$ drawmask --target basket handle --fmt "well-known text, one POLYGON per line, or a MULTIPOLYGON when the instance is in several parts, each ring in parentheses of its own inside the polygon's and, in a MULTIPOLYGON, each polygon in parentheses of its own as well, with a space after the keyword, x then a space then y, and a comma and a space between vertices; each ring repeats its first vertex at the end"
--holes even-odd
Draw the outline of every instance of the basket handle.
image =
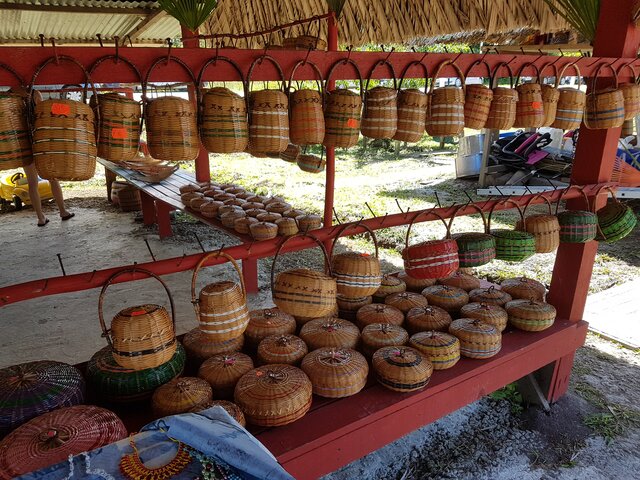
POLYGON ((331 77, 335 69, 340 65, 344 65, 348 64, 353 67, 357 75, 359 81, 360 87, 360 94, 361 100, 363 97, 363 82, 361 72, 358 66, 354 61, 349 58, 347 58, 340 60, 336 61, 330 68, 325 79, 325 90, 328 96, 332 93, 328 90, 328 86, 331 77))
POLYGON ((488 233, 488 228, 485 214, 481 207, 474 203, 468 203, 470 204, 458 206, 449 220, 448 230, 449 234, 451 231, 452 225, 455 218, 458 212, 463 208, 470 207, 477 211, 481 216, 483 224, 484 229, 484 233, 488 233))
POLYGON ((167 284, 156 274, 148 270, 139 268, 134 266, 135 267, 127 267, 120 270, 111 275, 104 284, 99 295, 98 306, 98 313, 100 325, 103 333, 102 336, 106 338, 109 347, 113 349, 113 346, 110 335, 110 329, 107 329, 104 317, 103 309, 104 299, 106 291, 116 278, 126 273, 142 273, 159 281, 164 288, 168 296, 170 302, 172 323, 175 335, 176 322, 175 313, 175 307, 173 297, 167 284))
POLYGON ((548 207, 548 213, 549 215, 553 215, 552 210, 552 206, 550 200, 544 195, 544 191, 539 193, 531 196, 526 203, 523 209, 523 215, 526 215, 527 210, 534 200, 541 198, 545 201, 548 207))
POLYGON ((447 231, 445 238, 450 238, 450 222, 448 225, 444 218, 439 214, 434 211, 436 207, 431 208, 431 209, 418 212, 417 214, 413 216, 408 226, 405 241, 405 248, 409 247, 410 232, 413 225, 418 218, 423 215, 433 214, 437 216, 444 224, 447 231))
POLYGON ((634 69, 632 64, 635 62, 630 62, 625 64, 624 64, 617 70, 617 74, 621 74, 620 73, 623 69, 627 68, 632 71, 632 76, 633 80, 632 83, 636 84, 638 80, 638 76, 635 69, 634 69))
POLYGON ((492 89, 497 87, 497 84, 498 74, 501 68, 505 68, 508 73, 510 81, 510 87, 513 88, 514 86, 514 76, 513 71, 507 62, 499 62, 496 66, 491 77, 490 85, 492 89))
POLYGON ((191 286, 191 292, 192 302, 197 318, 200 314, 199 300, 196 295, 196 286, 198 273, 208 259, 221 256, 229 260, 239 276, 242 293, 244 301, 246 302, 246 290, 242 272, 234 258, 227 254, 219 250, 218 251, 210 252, 203 255, 195 267, 192 277, 191 286))
POLYGON ((501 201, 496 202, 491 208, 489 213, 487 225, 487 229, 490 233, 490 229, 492 216, 496 206, 500 204, 505 204, 509 203, 515 206, 520 214, 522 225, 524 230, 526 230, 526 222, 523 211, 518 203, 508 198, 501 201))
POLYGON ((169 57, 165 56, 161 56, 152 63, 146 74, 142 87, 143 93, 142 91, 143 100, 146 104, 147 100, 147 91, 152 72, 156 68, 162 63, 165 62, 167 65, 170 60, 178 64, 186 71, 191 81, 196 88, 197 86, 197 82, 195 77, 192 71, 188 65, 183 61, 179 58, 174 56, 169 57))
POLYGON ((558 74, 556 87, 557 86, 559 86, 561 80, 564 76, 566 70, 573 67, 577 75, 578 81, 578 89, 579 89, 583 82, 582 83, 582 78, 577 62, 571 62, 563 67, 559 74, 558 74))
POLYGON ((554 87, 557 88, 559 79, 558 74, 558 69, 554 62, 550 62, 545 64, 538 70, 539 78, 539 83, 543 86, 544 82, 543 72, 548 68, 552 69, 553 73, 552 79, 554 77, 556 81, 553 84, 554 87))
POLYGON ((591 211, 590 201, 584 190, 584 188, 576 185, 569 185, 561 194, 558 198, 556 204, 555 215, 558 216, 559 205, 562 199, 569 191, 573 189, 577 189, 582 195, 585 201, 586 209, 587 211, 591 211))
POLYGON ((282 69, 276 59, 269 55, 263 54, 256 58, 251 64, 246 77, 247 89, 250 93, 251 77, 256 67, 263 64, 264 60, 268 60, 272 64, 276 70, 280 78, 281 84, 281 90, 285 91, 286 86, 285 85, 286 83, 284 74, 282 69))
POLYGON ((24 80, 13 68, 8 65, 4 63, 0 62, 0 69, 2 69, 6 71, 11 74, 14 78, 18 80, 19 85, 22 89, 26 87, 24 80))
POLYGON ((424 92, 426 95, 428 88, 428 81, 429 75, 427 66, 423 62, 418 60, 414 60, 408 64, 403 70, 398 84, 398 90, 402 90, 402 84, 409 69, 414 66, 420 66, 424 72, 425 84, 424 92))
POLYGON ((485 61, 481 59, 475 61, 470 65, 465 74, 465 80, 469 77, 471 72, 476 66, 480 65, 484 65, 486 67, 487 73, 487 77, 485 78, 488 78, 490 83, 491 83, 492 73, 489 64, 485 61))
POLYGON ((590 94, 592 95, 596 93, 596 82, 601 69, 604 67, 609 68, 612 72, 615 83, 614 89, 617 89, 619 84, 618 80, 618 76, 616 71, 611 64, 605 63, 601 63, 597 68, 592 78, 591 85, 591 89, 590 94))
POLYGON ((536 65, 532 62, 525 62, 520 68, 516 77, 515 84, 516 88, 519 85, 524 69, 530 66, 534 69, 535 73, 535 77, 538 82, 540 81, 540 71, 536 65))
POLYGON ((219 61, 221 61, 230 64, 239 75, 243 88, 244 97, 247 98, 247 83, 241 69, 234 61, 227 57, 216 55, 205 63, 201 69, 196 80, 197 84, 196 92, 198 99, 198 105, 199 125, 201 125, 203 112, 202 104, 203 98, 202 87, 202 83, 205 72, 209 66, 214 65, 219 61))
POLYGON ((385 59, 386 60, 378 60, 373 66, 370 71, 366 81, 365 87, 365 91, 368 91, 369 87, 369 83, 375 70, 379 67, 386 66, 391 74, 394 84, 394 89, 397 89, 397 79, 394 67, 389 61, 385 59))
POLYGON ((306 232, 295 234, 284 239, 280 244, 277 250, 272 263, 271 274, 271 288, 273 292, 273 290, 275 281, 276 263, 278 257, 282 249, 286 243, 290 240, 294 238, 303 237, 308 237, 318 244, 323 254, 325 261, 325 266, 329 276, 333 278, 333 273, 329 257, 326 249, 323 243, 316 237, 310 233, 306 232))
POLYGON ((333 252, 338 241, 344 232, 350 228, 355 228, 361 226, 370 234, 375 248, 375 257, 379 259, 379 251, 377 239, 374 232, 371 228, 364 224, 358 223, 350 223, 343 226, 338 232, 333 240, 330 252, 333 258, 333 252))
POLYGON ((324 92, 323 79, 322 74, 317 65, 313 62, 306 59, 297 61, 291 72, 288 83, 286 87, 287 95, 289 98, 289 105, 291 109, 291 102, 292 84, 296 70, 301 66, 310 65, 318 78, 318 84, 320 89, 320 93, 322 101, 322 105, 324 108, 324 92))
POLYGON ((463 91, 466 92, 465 80, 465 76, 457 64, 450 60, 445 60, 439 64, 434 73, 429 91, 433 92, 435 85, 435 80, 437 79, 443 68, 450 65, 455 70, 457 75, 460 80, 463 91))

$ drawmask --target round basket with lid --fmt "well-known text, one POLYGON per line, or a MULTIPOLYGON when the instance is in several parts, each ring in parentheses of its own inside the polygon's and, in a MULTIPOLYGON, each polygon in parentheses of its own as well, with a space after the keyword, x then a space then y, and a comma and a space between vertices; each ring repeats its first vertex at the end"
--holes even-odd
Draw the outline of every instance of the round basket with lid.
POLYGON ((246 420, 242 411, 236 404, 230 401, 224 400, 212 400, 199 405, 197 405, 188 411, 191 413, 197 413, 208 409, 213 407, 218 406, 222 408, 236 421, 243 427, 246 427, 246 420))
POLYGON ((232 339, 219 342, 210 339, 210 335, 204 333, 198 326, 185 334, 183 338, 183 342, 189 364, 195 367, 199 367, 202 362, 208 358, 216 354, 238 352, 242 349, 245 340, 244 334, 232 339))
POLYGON ((235 352, 215 355, 209 358, 202 363, 198 371, 198 377, 206 381, 211 387, 213 391, 213 398, 218 399, 223 399, 232 398, 234 390, 236 384, 243 375, 254 368, 253 360, 246 354, 235 352))
POLYGON ((294 218, 286 217, 281 218, 277 219, 276 218, 275 223, 278 227, 278 235, 285 237, 291 236, 297 234, 299 231, 298 225, 294 218))
POLYGON ((158 417, 173 415, 187 412, 196 406, 212 400, 212 388, 206 381, 200 378, 192 377, 179 377, 157 388, 152 397, 151 404, 153 414, 158 417))
POLYGON ((212 200, 201 206, 200 213, 204 216, 208 218, 213 218, 217 217, 219 208, 225 204, 223 202, 212 200))
POLYGON ((311 214, 306 214, 295 217, 298 224, 300 232, 305 233, 309 231, 322 228, 322 219, 319 215, 311 214))
POLYGON ((366 357, 371 357, 379 348, 390 346, 403 346, 408 342, 409 336, 406 330, 399 326, 387 323, 374 323, 366 326, 362 331, 361 337, 362 339, 362 350, 366 357))
POLYGON ((403 312, 394 306, 376 303, 361 307, 356 314, 356 323, 359 328, 363 329, 368 325, 377 323, 390 324, 400 326, 404 321, 404 316, 403 312))
POLYGON ((343 348, 330 348, 318 348, 305 356, 301 364, 301 368, 308 376, 312 384, 314 394, 328 398, 341 398, 356 394, 365 387, 369 368, 366 360, 363 355, 353 349, 343 348))
POLYGON ((540 301, 544 300, 546 292, 546 288, 542 283, 530 278, 524 277, 517 277, 515 278, 508 278, 501 282, 500 287, 502 291, 507 293, 514 299, 525 299, 529 300, 531 299, 540 301))
POLYGON ((410 291, 416 293, 421 293, 424 288, 431 286, 436 284, 437 279, 428 278, 426 279, 418 279, 410 276, 403 270, 397 274, 397 278, 404 282, 406 286, 406 291, 410 291))
POLYGON ((544 330, 552 326, 556 317, 556 309, 551 305, 540 301, 519 299, 511 301, 505 306, 508 314, 509 323, 520 330, 536 332, 544 330))
POLYGON ((462 306, 466 305, 469 301, 469 294, 464 290, 460 288, 447 286, 448 285, 434 285, 423 290, 422 295, 424 295, 428 301, 429 305, 438 306, 445 310, 451 314, 457 313, 462 306))
POLYGON ((460 341, 460 347, 461 355, 470 358, 484 359, 489 358, 497 354, 501 348, 502 335, 495 326, 488 324, 477 319, 465 318, 460 318, 452 322, 449 328, 449 333, 457 337, 460 341))
POLYGON ((374 353, 372 359, 372 367, 375 373, 377 381, 386 388, 400 392, 409 392, 419 390, 425 387, 428 383, 431 377, 433 370, 432 364, 417 350, 413 348, 404 346, 400 347, 393 346, 391 347, 383 347, 374 353))
POLYGON ((425 331, 437 330, 440 331, 447 331, 449 326, 452 321, 451 315, 443 308, 433 305, 429 305, 422 307, 417 307, 410 310, 406 315, 406 329, 412 334, 425 331))
POLYGON ((428 305, 428 301, 423 295, 412 292, 402 292, 389 295, 385 298, 385 304, 397 308, 404 314, 413 308, 418 307, 424 307, 428 305))
POLYGON ((380 286, 373 295, 373 301, 377 303, 384 302, 384 299, 390 294, 403 292, 407 289, 406 285, 402 280, 395 276, 391 275, 383 275, 380 286))
POLYGON ((306 215, 306 211, 299 209, 293 209, 293 208, 286 211, 281 215, 286 218, 291 218, 296 219, 297 217, 306 215))
POLYGON ((252 346, 257 347, 260 342, 267 337, 272 335, 291 334, 295 333, 297 325, 294 317, 280 310, 276 307, 268 308, 250 311, 250 321, 244 333, 248 343, 252 346))
POLYGON ((354 349, 358 344, 360 336, 360 331, 356 325, 348 321, 338 318, 319 318, 308 322, 304 324, 300 331, 300 337, 307 345, 310 351, 323 347, 346 348, 354 349))
POLYGON ((250 229, 251 225, 259 222, 257 219, 249 216, 242 216, 234 219, 234 228, 236 232, 243 234, 250 234, 250 229))
POLYGON ((235 221, 246 216, 245 212, 241 210, 233 210, 235 211, 230 211, 220 215, 220 220, 223 226, 231 229, 235 229, 235 221))
POLYGON ((496 327, 499 332, 502 332, 507 327, 508 315, 505 309, 498 305, 489 303, 484 303, 472 302, 462 307, 460 311, 460 315, 465 318, 472 318, 480 320, 496 327))
POLYGON ((472 290, 469 294, 469 298, 470 302, 493 304, 501 307, 513 299, 511 295, 501 289, 499 289, 492 285, 487 288, 481 288, 472 290))
POLYGON ((372 297, 368 296, 360 298, 346 298, 338 294, 336 299, 338 307, 338 317, 351 321, 356 321, 357 311, 364 306, 368 305, 372 303, 372 297))
POLYGON ((460 288, 468 292, 475 289, 480 288, 481 283, 479 279, 471 275, 458 271, 451 276, 439 279, 438 278, 438 283, 452 287, 460 288))
POLYGON ((407 345, 421 352, 432 364, 435 370, 444 370, 452 367, 460 360, 460 342, 457 337, 445 332, 437 331, 424 331, 412 335, 407 345))
POLYGON ((258 346, 257 353, 257 357, 259 364, 263 365, 276 363, 281 364, 287 364, 297 366, 308 352, 308 348, 305 342, 300 338, 291 334, 283 334, 269 336, 262 340, 258 346))

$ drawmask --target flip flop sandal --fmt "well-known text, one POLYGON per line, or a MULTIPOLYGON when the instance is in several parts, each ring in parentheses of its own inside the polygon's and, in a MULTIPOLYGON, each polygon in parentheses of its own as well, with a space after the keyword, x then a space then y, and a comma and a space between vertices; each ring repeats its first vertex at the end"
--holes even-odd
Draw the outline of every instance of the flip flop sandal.
POLYGON ((37 226, 39 227, 43 227, 47 225, 48 224, 50 220, 47 218, 44 223, 39 223, 38 221, 37 226))
POLYGON ((62 222, 63 221, 66 221, 74 217, 75 215, 75 213, 69 213, 68 215, 61 217, 62 222))

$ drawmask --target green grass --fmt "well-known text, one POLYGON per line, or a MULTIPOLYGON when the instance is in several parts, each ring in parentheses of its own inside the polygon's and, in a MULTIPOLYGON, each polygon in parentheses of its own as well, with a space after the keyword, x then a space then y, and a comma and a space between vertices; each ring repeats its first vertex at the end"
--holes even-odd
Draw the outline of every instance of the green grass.
POLYGON ((510 404, 510 409, 513 414, 517 414, 521 413, 524 409, 524 400, 517 388, 517 383, 511 383, 500 389, 490 394, 490 397, 496 400, 507 400, 510 404))

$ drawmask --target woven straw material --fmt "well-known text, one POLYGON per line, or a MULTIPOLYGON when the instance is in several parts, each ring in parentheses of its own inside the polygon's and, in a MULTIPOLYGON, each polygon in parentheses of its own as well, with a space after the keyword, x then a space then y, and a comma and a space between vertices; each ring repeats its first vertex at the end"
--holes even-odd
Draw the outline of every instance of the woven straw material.
POLYGON ((155 389, 180 375, 184 368, 186 357, 184 349, 179 343, 175 353, 169 361, 157 367, 144 370, 135 370, 123 368, 116 363, 109 347, 105 347, 94 354, 87 364, 86 377, 88 388, 102 401, 112 403, 130 403, 147 399, 151 396, 155 389))
POLYGON ((424 288, 434 285, 437 281, 437 279, 428 278, 426 279, 420 279, 409 276, 405 271, 402 271, 397 274, 397 278, 403 281, 406 286, 406 290, 417 293, 421 293, 424 288))
POLYGON ((296 219, 297 217, 306 215, 306 214, 303 210, 299 209, 289 209, 283 213, 283 217, 296 219))
POLYGON ((332 259, 332 267, 337 286, 337 292, 341 295, 348 298, 360 298, 374 294, 381 285, 382 277, 379 259, 373 255, 351 252, 347 252, 334 255, 332 259))
POLYGON ((397 308, 404 314, 413 308, 418 307, 424 307, 428 305, 427 299, 423 295, 412 292, 401 292, 392 294, 385 297, 385 304, 397 308))
POLYGON ((452 238, 456 241, 458 248, 459 268, 470 268, 484 265, 495 259, 496 253, 495 238, 491 235, 485 233, 473 232, 456 234, 452 238))
POLYGON ((194 198, 189 201, 188 206, 192 209, 196 211, 200 211, 202 206, 210 201, 213 201, 209 198, 201 197, 198 197, 194 198))
POLYGON ((338 309, 339 317, 350 321, 355 322, 356 320, 357 311, 361 308, 372 303, 372 296, 368 296, 359 298, 349 298, 338 294, 336 298, 338 309))
POLYGON ((500 286, 502 291, 510 295, 514 299, 522 299, 543 301, 546 293, 546 288, 542 283, 530 278, 522 277, 518 277, 514 278, 508 278, 501 282, 500 286))
POLYGON ((433 366, 434 370, 444 370, 452 367, 460 360, 460 342, 457 337, 440 331, 426 331, 412 335, 409 341, 408 345, 417 350, 430 361, 433 366))
POLYGON ((127 437, 127 431, 121 420, 111 411, 95 406, 77 405, 50 412, 32 420, 14 431, 0 442, 0 478, 6 480, 67 460, 69 456, 96 449, 127 437))
POLYGON ((383 347, 374 353, 372 359, 372 367, 376 375, 376 378, 379 383, 388 389, 400 392, 409 392, 419 390, 425 387, 428 383, 431 377, 433 370, 432 364, 416 349, 409 347, 383 347))
POLYGON ((612 88, 589 93, 586 97, 584 120, 585 126, 590 129, 605 129, 621 127, 624 123, 625 117, 624 94, 620 89, 610 89, 612 88))
POLYGON ((199 326, 203 332, 211 336, 212 341, 219 342, 236 338, 244 332, 249 321, 249 314, 243 290, 240 285, 232 281, 224 280, 205 286, 199 293, 199 326))
POLYGON ((249 143, 252 152, 277 153, 285 151, 289 143, 289 131, 288 100, 286 95, 280 90, 267 89, 250 93, 249 102, 250 106, 249 143))
POLYGON ((56 179, 66 181, 80 181, 87 180, 93 177, 95 173, 97 151, 94 126, 94 113, 88 105, 77 101, 61 100, 45 100, 36 104, 34 111, 34 125, 32 150, 36 168, 39 176, 45 179, 56 179))
POLYGON ((259 364, 264 365, 272 364, 276 363, 281 364, 287 364, 297 366, 308 352, 308 348, 305 342, 297 336, 290 334, 285 334, 281 335, 273 335, 266 338, 260 342, 257 351, 257 357, 259 364))
POLYGON ((246 420, 243 413, 239 407, 234 403, 230 401, 224 400, 212 400, 196 406, 189 410, 190 413, 197 413, 208 409, 217 406, 222 407, 241 427, 246 427, 246 420))
POLYGON ((597 212, 599 231, 596 240, 603 241, 610 243, 620 240, 630 234, 637 224, 637 218, 631 208, 619 202, 615 201, 607 204, 597 212))
POLYGON ((324 114, 325 118, 325 134, 323 144, 327 147, 333 147, 348 148, 356 145, 359 137, 362 111, 362 99, 360 95, 345 89, 337 89, 329 92, 326 97, 324 114))
POLYGON ((181 195, 182 194, 192 192, 198 192, 201 188, 200 186, 196 184, 190 183, 191 184, 184 185, 179 187, 179 191, 181 195))
POLYGON ((31 163, 33 159, 29 135, 24 96, 3 92, 0 95, 0 171, 18 168, 31 163))
POLYGON ((253 223, 249 226, 249 230, 252 237, 257 241, 266 240, 274 238, 278 235, 278 225, 267 221, 258 221, 257 223, 253 223))
POLYGON ((560 242, 569 243, 585 243, 593 240, 596 238, 598 226, 598 219, 595 213, 588 211, 566 211, 558 214, 557 216, 560 228, 559 237, 560 242))
POLYGON ((557 107, 556 117, 551 127, 565 130, 571 130, 579 127, 583 119, 586 102, 586 94, 580 90, 569 88, 558 88, 559 96, 557 107))
POLYGON ((258 215, 262 213, 268 213, 266 210, 258 208, 253 208, 246 211, 247 216, 250 216, 254 218, 257 218, 258 215))
POLYGON ((257 202, 250 202, 246 201, 241 207, 242 209, 246 211, 252 209, 263 209, 264 211, 265 206, 263 203, 257 202))
POLYGON ((290 365, 272 364, 257 368, 244 375, 237 384, 234 395, 236 404, 240 407, 249 423, 260 426, 279 426, 288 424, 304 416, 310 408, 312 401, 312 385, 308 377, 302 370, 290 365))
POLYGON ((256 218, 261 222, 263 222, 274 223, 277 219, 282 218, 281 214, 274 212, 269 212, 265 211, 265 212, 257 215, 256 218))
MULTIPOLYGON (((294 144, 290 143, 285 150, 286 151, 281 152, 279 156, 281 159, 290 163, 296 163, 301 150, 299 146, 294 144)), ((291 132, 291 124, 290 126, 290 134, 291 132)), ((324 124, 324 119, 323 122, 324 124)))
POLYGON ((362 331, 362 350, 365 356, 369 358, 380 348, 391 346, 404 346, 409 340, 409 335, 406 330, 399 326, 387 323, 374 323, 366 326, 362 331))
MULTIPOLYGON (((116 202, 120 207, 123 212, 141 211, 141 204, 140 191, 135 187, 131 185, 127 184, 117 190, 117 200, 116 202)), ((113 189, 112 194, 113 196, 113 189)))
POLYGON ((170 360, 175 353, 177 343, 172 318, 163 306, 148 304, 123 309, 113 318, 110 331, 114 360, 121 366, 128 369, 141 370, 156 367, 170 360))
POLYGON ((625 121, 622 127, 621 134, 621 138, 623 138, 634 135, 635 131, 635 123, 634 119, 630 119, 632 120, 625 120, 625 121))
POLYGON ((554 86, 546 84, 541 85, 541 92, 543 104, 543 120, 542 127, 550 127, 555 121, 557 113, 558 101, 560 96, 560 92, 554 86))
POLYGON ((516 115, 516 104, 518 100, 518 91, 512 88, 500 87, 493 88, 493 99, 491 103, 489 114, 484 128, 491 129, 506 130, 510 129, 514 126, 516 115))
POLYGON ((423 307, 417 307, 408 311, 406 315, 406 329, 412 334, 427 331, 447 331, 452 321, 451 315, 444 309, 437 306, 430 305, 423 307))
POLYGON ((51 361, 34 361, 0 369, 0 438, 26 421, 55 409, 79 404, 84 402, 85 383, 79 370, 68 364, 51 361))
POLYGON ((230 211, 220 215, 220 219, 222 224, 226 227, 231 229, 235 228, 235 221, 246 216, 246 214, 243 210, 239 209, 239 210, 230 211))
POLYGON ((100 110, 100 131, 98 149, 99 156, 113 162, 132 160, 138 155, 141 127, 140 122, 142 113, 140 103, 116 93, 98 94, 98 102, 100 110))
POLYGON ((464 107, 464 113, 465 127, 472 129, 479 130, 484 128, 488 118, 492 100, 493 100, 493 92, 489 87, 478 84, 466 85, 466 91, 464 107))
POLYGON ((361 126, 361 133, 366 137, 374 139, 391 139, 395 135, 397 128, 397 90, 387 87, 378 86, 368 90, 365 94, 365 103, 361 126))
POLYGON ((295 38, 295 48, 298 50, 327 50, 327 45, 326 41, 322 39, 312 35, 300 35, 295 38))
POLYGON ((469 301, 469 294, 461 288, 446 286, 448 285, 434 285, 423 290, 422 295, 424 295, 428 301, 430 306, 438 306, 445 310, 451 314, 454 314, 458 312, 462 306, 466 305, 469 301))
POLYGON ((244 333, 248 343, 251 346, 257 347, 260 342, 267 337, 273 335, 291 334, 295 333, 297 325, 294 317, 274 307, 250 311, 250 318, 248 326, 244 333))
MULTIPOLYGON (((531 215, 526 218, 525 226, 527 232, 534 236, 536 253, 550 253, 558 249, 560 241, 559 232, 560 234, 560 227, 558 219, 555 215, 539 214, 541 215, 531 215)), ((516 225, 516 229, 521 230, 523 226, 520 220, 516 225)))
POLYGON ((624 109, 625 113, 624 120, 631 120, 635 118, 640 112, 640 85, 633 83, 625 84, 620 86, 624 99, 624 109))
POLYGON ((480 280, 473 276, 459 271, 454 274, 448 277, 438 279, 438 283, 452 287, 460 288, 468 292, 475 289, 480 288, 480 280))
POLYGON ((398 293, 406 291, 407 287, 404 281, 395 276, 389 275, 383 275, 381 285, 378 289, 373 295, 373 300, 378 303, 383 302, 386 297, 387 296, 394 293, 398 293))
POLYGON ((290 209, 291 209, 291 205, 285 202, 277 201, 272 201, 266 205, 266 208, 264 208, 268 211, 266 212, 277 213, 281 215, 286 211, 290 209))
POLYGON ((346 348, 319 348, 306 355, 302 361, 301 368, 310 379, 313 387, 313 393, 326 398, 341 398, 353 395, 363 389, 366 383, 369 368, 366 360, 363 355, 354 350, 346 348))
POLYGON ((233 397, 235 386, 242 376, 254 368, 253 360, 247 355, 235 352, 215 355, 209 358, 202 363, 198 371, 198 377, 204 380, 210 385, 213 392, 213 398, 218 399, 228 399, 233 397))
POLYGON ((307 322, 302 326, 299 336, 307 345, 310 351, 320 348, 328 347, 337 348, 346 348, 355 349, 359 343, 360 337, 360 332, 357 326, 351 322, 338 318, 318 318, 307 322))
POLYGON ((244 335, 228 340, 220 342, 212 341, 209 335, 201 331, 198 326, 185 334, 183 341, 189 363, 195 367, 199 367, 201 363, 212 356, 217 354, 239 352, 244 345, 245 340, 244 335))
POLYGON ((442 278, 452 274, 459 269, 458 249, 456 241, 451 239, 444 239, 442 240, 432 240, 405 247, 402 252, 402 256, 404 261, 404 268, 407 274, 416 278, 442 278))
POLYGON ((244 99, 224 86, 205 90, 202 99, 202 114, 200 132, 203 145, 210 153, 230 153, 243 152, 248 146, 248 125, 246 104, 244 99))
POLYGON ((309 232, 309 231, 322 228, 322 219, 319 215, 311 214, 307 214, 295 217, 299 227, 300 232, 309 232))
POLYGON ((152 397, 151 405, 153 413, 156 417, 161 417, 189 412, 194 407, 212 400, 212 388, 206 381, 200 378, 192 377, 179 377, 157 388, 152 397))
POLYGON ((496 259, 514 262, 521 262, 535 254, 535 238, 531 233, 505 229, 492 229, 490 233, 494 238, 496 242, 496 259))
POLYGON ((291 105, 289 125, 290 131, 290 139, 293 144, 301 146, 319 144, 323 143, 325 132, 325 123, 322 105, 322 97, 320 92, 308 89, 302 89, 292 93, 290 99, 291 105))
POLYGON ((286 237, 294 235, 298 233, 299 231, 298 225, 294 218, 287 217, 283 217, 275 220, 275 224, 277 225, 278 229, 278 235, 286 237))
POLYGON ((505 309, 495 304, 481 303, 473 302, 462 307, 460 311, 460 315, 465 318, 470 318, 477 319, 494 326, 500 333, 507 327, 508 315, 505 309))
POLYGON ((516 104, 516 112, 515 121, 513 126, 517 128, 536 128, 541 127, 544 121, 544 107, 542 95, 541 85, 537 83, 520 84, 516 88, 518 95, 518 100, 516 104))
POLYGON ((258 220, 255 218, 247 216, 242 217, 234 219, 234 228, 236 232, 240 233, 245 235, 250 233, 250 226, 253 224, 258 223, 258 220))
POLYGON ((461 355, 469 358, 484 359, 489 358, 497 354, 501 348, 502 335, 495 327, 476 319, 464 318, 460 318, 452 322, 449 328, 449 333, 457 337, 460 341, 460 349, 461 355))
POLYGON ((281 310, 297 317, 319 317, 331 314, 336 308, 336 280, 325 274, 310 269, 300 268, 279 273, 276 277, 273 288, 273 301, 281 310))
POLYGON ((193 103, 181 98, 168 96, 150 100, 145 111, 146 121, 147 143, 151 156, 161 160, 176 161, 190 161, 195 160, 199 153, 200 145, 198 130, 196 109, 193 103))
POLYGON ((359 328, 362 329, 371 324, 390 324, 398 326, 402 325, 404 321, 404 313, 394 306, 375 303, 364 306, 359 309, 356 314, 356 323, 359 328))
POLYGON ((509 323, 520 330, 536 332, 544 330, 552 326, 556 317, 556 309, 551 305, 543 302, 532 300, 523 300, 521 299, 510 302, 506 305, 509 323))
POLYGON ((505 304, 513 299, 511 295, 505 291, 498 289, 493 286, 486 288, 481 288, 473 290, 469 293, 470 302, 477 303, 491 304, 503 307, 505 304))
POLYGON ((421 139, 425 131, 428 97, 426 94, 416 89, 406 89, 398 91, 397 102, 397 129, 393 137, 394 140, 410 143, 416 143, 421 139))
POLYGON ((429 110, 426 123, 426 130, 429 135, 442 137, 447 136, 459 136, 463 131, 465 122, 464 111, 465 94, 463 88, 450 86, 452 87, 435 88, 430 94, 429 110))
POLYGON ((300 154, 297 158, 296 162, 299 168, 303 171, 310 173, 322 173, 325 169, 326 163, 325 159, 320 157, 316 155, 306 154, 300 154))

